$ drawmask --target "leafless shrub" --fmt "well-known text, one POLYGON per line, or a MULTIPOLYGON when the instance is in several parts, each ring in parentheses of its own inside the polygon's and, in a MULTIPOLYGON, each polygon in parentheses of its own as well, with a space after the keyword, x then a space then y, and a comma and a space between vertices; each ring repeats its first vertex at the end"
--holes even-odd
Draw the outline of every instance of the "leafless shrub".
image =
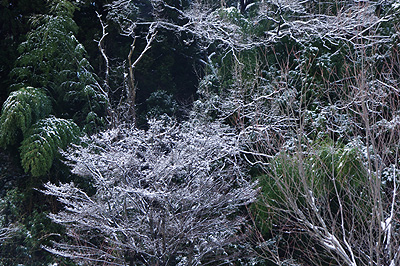
POLYGON ((52 253, 72 258, 93 265, 122 265, 143 263, 147 265, 167 265, 181 263, 185 265, 198 265, 202 262, 236 260, 240 251, 234 244, 243 236, 240 232, 245 222, 245 217, 238 212, 240 208, 254 201, 257 193, 255 188, 242 171, 236 139, 227 129, 216 124, 204 124, 193 121, 181 126, 153 121, 147 132, 132 128, 120 128, 105 132, 89 139, 66 154, 75 174, 90 177, 97 192, 92 196, 72 184, 46 184, 44 193, 55 196, 66 206, 64 211, 50 216, 55 222, 65 225, 68 234, 76 241, 72 244, 56 243, 54 248, 46 247, 52 253))
POLYGON ((254 224, 258 224, 260 230, 257 236, 261 255, 279 265, 295 265, 300 264, 323 265, 329 264, 342 265, 396 265, 400 263, 399 210, 398 202, 399 174, 399 124, 398 120, 399 100, 398 84, 389 69, 396 70, 392 61, 383 67, 378 67, 370 61, 371 54, 379 53, 360 38, 354 47, 359 47, 348 57, 350 61, 346 69, 346 78, 336 82, 326 81, 327 91, 336 91, 334 99, 330 98, 329 115, 322 114, 325 118, 323 127, 319 127, 318 121, 311 121, 311 128, 307 128, 309 122, 307 108, 294 108, 287 106, 286 114, 297 121, 291 129, 295 134, 293 143, 282 142, 281 149, 271 160, 263 160, 260 180, 264 190, 263 196, 258 205, 258 214, 254 218, 254 224), (313 126, 323 131, 322 137, 311 133, 313 126))

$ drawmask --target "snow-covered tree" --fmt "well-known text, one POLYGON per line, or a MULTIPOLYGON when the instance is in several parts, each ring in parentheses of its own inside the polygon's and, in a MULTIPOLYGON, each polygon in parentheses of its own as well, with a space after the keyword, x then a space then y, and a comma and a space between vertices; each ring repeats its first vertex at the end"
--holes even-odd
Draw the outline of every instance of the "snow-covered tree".
MULTIPOLYGON (((297 128, 298 136, 291 145, 282 146, 278 154, 267 162, 264 154, 258 158, 263 171, 260 177, 263 193, 254 222, 259 225, 260 231, 259 239, 262 255, 280 265, 288 262, 321 265, 332 263, 336 265, 397 265, 400 261, 400 251, 399 224, 395 217, 399 216, 398 196, 399 182, 399 138, 397 133, 399 129, 398 115, 390 116, 378 110, 389 103, 380 98, 380 105, 375 97, 371 95, 357 103, 352 100, 348 101, 347 119, 340 120, 337 113, 334 121, 328 121, 327 126, 333 129, 343 126, 351 127, 353 131, 342 132, 350 141, 333 141, 327 136, 324 141, 307 139, 306 132, 301 126, 297 128)), ((337 134, 327 129, 326 136, 337 134)))
POLYGON ((174 3, 164 0, 154 0, 148 1, 145 9, 126 0, 117 0, 110 5, 110 17, 119 22, 125 34, 130 34, 138 25, 151 25, 151 23, 156 22, 155 26, 160 29, 166 29, 178 33, 187 32, 193 39, 181 39, 188 45, 195 41, 205 49, 215 45, 226 49, 245 50, 270 44, 279 41, 286 36, 298 42, 305 42, 317 38, 327 43, 337 43, 344 39, 356 46, 356 38, 385 42, 388 40, 380 35, 372 36, 365 33, 377 28, 380 24, 393 18, 393 14, 383 12, 381 8, 383 4, 372 1, 355 2, 351 1, 327 1, 323 3, 317 3, 310 1, 265 0, 251 1, 214 1, 202 0, 174 3), (142 15, 145 11, 146 18, 142 15))
MULTIPOLYGON (((315 124, 315 119, 333 119, 328 114, 343 122, 348 115, 336 112, 340 107, 335 105, 336 100, 341 102, 337 88, 343 88, 347 86, 344 81, 351 80, 357 75, 356 70, 363 64, 370 64, 369 75, 379 75, 380 81, 386 84, 393 84, 393 76, 389 73, 395 69, 390 54, 397 51, 393 43, 396 33, 390 28, 396 28, 395 23, 391 26, 387 25, 388 21, 396 18, 393 6, 388 3, 382 6, 372 1, 357 3, 345 1, 329 1, 317 4, 310 1, 257 1, 249 8, 254 10, 248 14, 243 14, 231 7, 226 15, 225 22, 241 26, 240 40, 250 45, 244 49, 237 45, 226 46, 235 48, 223 53, 216 51, 212 53, 205 59, 206 73, 199 85, 199 93, 202 97, 195 105, 200 112, 215 118, 221 118, 241 129, 241 134, 246 135, 250 143, 254 143, 250 149, 255 153, 273 154, 279 150, 279 146, 292 141, 297 135, 295 126, 305 118, 309 123, 306 127, 316 134, 325 135, 325 130, 311 129, 310 124, 315 124), (246 33, 263 42, 263 48, 247 37, 246 33), (260 29, 265 36, 259 34, 260 29)), ((334 130, 342 133, 350 128, 343 123, 334 130)), ((222 8, 220 12, 227 11, 222 8)))
MULTIPOLYGON (((258 129, 267 129, 268 123, 259 123, 245 128, 250 131, 253 127, 258 137, 257 152, 251 149, 253 157, 248 157, 250 162, 260 167, 260 181, 263 188, 263 194, 255 222, 260 224, 260 239, 262 255, 279 265, 291 264, 334 265, 399 265, 399 225, 394 217, 398 217, 399 153, 398 92, 399 84, 397 73, 399 62, 396 56, 389 55, 398 49, 390 40, 392 36, 383 34, 390 32, 381 26, 373 30, 359 32, 362 36, 344 40, 346 51, 341 72, 334 68, 329 71, 313 72, 316 60, 320 69, 329 69, 334 56, 318 58, 319 48, 306 61, 299 51, 295 60, 301 59, 304 67, 300 76, 298 89, 287 81, 284 86, 296 93, 287 95, 279 112, 294 121, 287 130, 279 132, 289 133, 290 138, 282 138, 277 148, 272 153, 267 138, 272 135, 266 130, 262 133, 258 129), (315 93, 318 83, 321 90, 315 93)), ((301 67, 284 72, 290 75, 301 67)), ((397 28, 398 24, 394 23, 392 27, 397 28)))
POLYGON ((398 194, 398 102, 399 92, 397 35, 393 29, 398 29, 396 5, 391 3, 332 1, 316 4, 310 1, 262 1, 265 12, 252 17, 281 14, 276 23, 267 33, 268 45, 265 49, 236 49, 236 53, 224 54, 213 53, 207 58, 208 72, 200 84, 200 93, 205 96, 195 106, 214 119, 221 119, 235 125, 247 146, 243 151, 247 160, 259 175, 264 194, 254 223, 259 225, 261 220, 259 247, 263 256, 279 265, 327 265, 398 265, 399 259, 398 222, 392 218, 398 216, 396 199, 398 194))
MULTIPOLYGON (((133 37, 131 50, 125 63, 125 78, 124 85, 126 92, 126 100, 129 104, 131 116, 135 116, 136 86, 133 74, 138 62, 147 51, 151 43, 163 42, 168 36, 175 35, 174 42, 181 47, 176 49, 195 47, 196 51, 201 57, 199 61, 203 66, 212 67, 206 57, 216 54, 213 59, 217 64, 222 65, 221 58, 234 58, 240 66, 240 52, 259 49, 273 50, 276 46, 286 42, 290 43, 289 47, 294 44, 304 49, 311 43, 318 42, 318 45, 334 52, 337 47, 341 45, 357 46, 355 38, 375 29, 383 22, 389 20, 389 16, 377 16, 375 10, 377 6, 372 2, 364 1, 360 3, 328 1, 320 4, 309 1, 212 1, 208 0, 182 1, 149 0, 140 3, 124 0, 118 0, 111 3, 108 7, 107 21, 119 24, 121 35, 133 37)), ((109 41, 106 37, 107 25, 103 24, 104 33, 99 42, 105 63, 105 81, 109 80, 110 68, 112 64, 107 55, 105 44, 109 41)), ((387 42, 389 38, 383 38, 369 34, 367 40, 377 42, 387 42)))
POLYGON ((245 206, 254 201, 257 193, 254 183, 250 182, 242 167, 237 139, 231 130, 217 123, 206 124, 192 120, 179 125, 163 121, 151 121, 147 131, 131 128, 116 128, 91 137, 82 139, 82 144, 69 150, 65 155, 75 174, 90 178, 96 192, 91 194, 79 188, 72 183, 59 185, 47 183, 44 193, 57 197, 65 206, 64 210, 50 216, 56 223, 64 224, 68 234, 72 239, 70 243, 55 243, 53 247, 46 247, 51 253, 87 262, 93 265, 101 264, 118 265, 198 265, 204 262, 218 261, 227 262, 236 259, 240 256, 245 220, 245 206))

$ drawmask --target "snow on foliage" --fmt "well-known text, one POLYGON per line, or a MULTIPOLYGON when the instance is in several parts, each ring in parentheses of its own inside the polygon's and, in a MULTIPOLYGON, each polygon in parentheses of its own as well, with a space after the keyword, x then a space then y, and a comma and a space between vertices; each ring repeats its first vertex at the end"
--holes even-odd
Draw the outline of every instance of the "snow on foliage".
POLYGON ((50 116, 39 121, 32 126, 29 130, 26 138, 22 141, 20 149, 21 162, 25 172, 30 171, 33 176, 39 176, 45 174, 51 167, 54 159, 58 152, 58 149, 66 148, 69 143, 77 140, 80 133, 79 127, 73 122, 65 119, 57 118, 53 116, 50 116))
POLYGON ((15 144, 16 138, 19 132, 25 134, 32 124, 38 120, 48 115, 51 109, 50 101, 42 89, 39 89, 31 87, 25 87, 11 93, 3 105, 0 120, 0 145, 5 146, 15 144))
POLYGON ((67 233, 76 240, 72 244, 56 243, 53 248, 47 247, 50 252, 75 259, 82 259, 114 265, 125 265, 124 262, 164 265, 186 261, 188 265, 196 265, 206 261, 219 260, 232 254, 234 242, 241 238, 240 230, 246 220, 240 214, 239 209, 255 200, 256 194, 255 184, 249 181, 242 170, 236 138, 230 130, 216 123, 206 124, 195 121, 186 122, 181 125, 175 125, 164 121, 151 121, 149 130, 145 131, 134 128, 121 128, 110 130, 94 136, 84 138, 82 144, 70 150, 65 154, 75 174, 90 177, 96 190, 95 195, 89 195, 72 183, 58 185, 47 183, 44 193, 55 196, 65 205, 65 211, 50 215, 54 222, 66 225, 67 233))

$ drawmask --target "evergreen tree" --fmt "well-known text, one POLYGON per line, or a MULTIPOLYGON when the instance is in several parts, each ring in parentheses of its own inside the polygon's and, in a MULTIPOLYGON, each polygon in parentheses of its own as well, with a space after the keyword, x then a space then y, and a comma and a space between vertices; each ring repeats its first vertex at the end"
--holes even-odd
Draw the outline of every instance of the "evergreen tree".
POLYGON ((51 107, 50 100, 43 90, 30 87, 26 87, 16 91, 12 92, 7 99, 2 108, 2 114, 0 117, 0 144, 4 146, 16 144, 18 135, 21 137, 26 134, 31 125, 37 121, 45 117, 50 113, 51 107))
POLYGON ((51 4, 50 14, 37 16, 32 19, 32 23, 33 29, 27 34, 27 40, 20 45, 19 50, 21 54, 17 61, 12 73, 17 82, 11 88, 19 88, 25 86, 41 87, 46 89, 53 102, 54 115, 65 118, 73 118, 75 122, 81 126, 85 126, 85 121, 94 121, 99 123, 104 112, 107 101, 107 97, 97 82, 91 66, 88 60, 85 56, 86 52, 84 48, 78 41, 75 36, 78 30, 77 26, 73 19, 75 7, 70 1, 53 1, 51 4))
POLYGON ((97 82, 91 66, 85 56, 85 49, 77 40, 74 35, 78 30, 73 18, 75 7, 70 1, 52 1, 50 7, 50 14, 38 16, 32 19, 33 29, 27 34, 27 40, 20 45, 19 49, 21 54, 12 72, 16 82, 11 89, 18 89, 11 93, 3 105, 0 121, 0 144, 5 147, 11 145, 15 145, 22 141, 20 150, 22 162, 25 171, 30 171, 32 175, 37 176, 45 174, 50 168, 59 148, 64 148, 79 135, 78 125, 86 132, 95 131, 103 122, 104 109, 107 104, 107 97, 97 82), (54 116, 48 117, 51 112, 54 116), (74 119, 70 121, 64 119, 74 119))
POLYGON ((41 175, 49 170, 52 164, 52 162, 58 152, 58 149, 64 149, 71 142, 77 139, 80 133, 80 131, 76 124, 71 121, 51 116, 36 122, 29 130, 26 135, 26 137, 23 141, 20 149, 22 166, 26 172, 30 171, 33 176, 37 176, 41 175))

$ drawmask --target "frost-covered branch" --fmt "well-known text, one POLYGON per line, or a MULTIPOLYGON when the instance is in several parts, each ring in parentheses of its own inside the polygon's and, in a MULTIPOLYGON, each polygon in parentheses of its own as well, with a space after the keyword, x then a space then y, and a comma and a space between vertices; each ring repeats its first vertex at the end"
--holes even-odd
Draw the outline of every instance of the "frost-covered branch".
POLYGON ((218 260, 230 255, 229 246, 242 237, 239 231, 245 220, 238 212, 239 208, 254 201, 257 193, 254 186, 242 171, 236 137, 227 129, 217 124, 204 124, 194 121, 179 126, 158 121, 152 121, 148 132, 132 128, 120 128, 108 131, 85 140, 83 146, 78 146, 66 154, 75 174, 91 177, 97 194, 90 196, 72 184, 55 185, 47 183, 45 193, 57 197, 65 206, 65 211, 49 216, 56 222, 65 225, 70 236, 76 239, 76 244, 55 244, 54 248, 46 248, 51 252, 76 259, 101 260, 111 265, 122 265, 124 261, 141 262, 151 265, 165 265, 187 260, 188 265, 198 265, 201 261, 218 260))
MULTIPOLYGON (((284 0, 268 1, 238 1, 237 6, 226 7, 217 5, 213 6, 204 1, 192 1, 188 7, 176 8, 161 0, 153 1, 154 12, 156 16, 157 26, 176 33, 185 32, 189 33, 198 40, 203 49, 207 49, 212 43, 229 50, 233 49, 237 51, 250 49, 267 45, 278 42, 284 37, 289 37, 300 43, 305 43, 317 38, 333 44, 344 43, 354 46, 359 46, 359 39, 364 39, 370 43, 386 42, 390 41, 390 36, 375 35, 371 34, 380 24, 391 19, 390 15, 378 17, 375 12, 376 6, 373 1, 364 1, 360 3, 335 3, 324 3, 326 11, 322 11, 318 5, 309 1, 288 1, 284 0), (179 16, 179 22, 172 20, 162 15, 167 11, 173 11, 179 16), (244 9, 253 9, 252 15, 245 15, 244 9), (262 26, 267 24, 271 26, 262 26)), ((115 7, 120 6, 120 0, 115 7)))
MULTIPOLYGON (((268 140, 258 142, 265 148, 253 153, 255 159, 251 162, 263 168, 261 180, 264 189, 263 208, 257 215, 264 217, 263 225, 268 227, 273 238, 260 240, 266 258, 274 258, 276 263, 282 263, 287 260, 297 260, 314 265, 324 265, 329 262, 341 265, 395 265, 399 263, 398 253, 400 244, 398 216, 398 178, 400 166, 398 161, 399 125, 397 111, 399 107, 398 85, 389 70, 397 69, 398 64, 389 65, 381 71, 385 75, 375 75, 376 69, 365 53, 366 48, 361 58, 357 57, 346 80, 340 80, 334 89, 334 96, 327 96, 330 102, 327 106, 318 105, 319 109, 316 116, 303 102, 303 88, 299 93, 299 105, 286 108, 286 115, 295 120, 289 130, 297 134, 283 142, 273 156, 268 152, 268 140), (276 249, 281 249, 280 256, 276 256, 276 249), (268 218, 275 219, 272 223, 268 218)), ((266 127, 257 123, 246 130, 266 127)), ((334 86, 329 81, 327 86, 334 86)))
POLYGON ((135 45, 137 36, 133 36, 133 40, 128 57, 129 84, 127 94, 129 110, 129 115, 133 121, 133 124, 136 124, 136 112, 135 108, 136 100, 136 87, 134 75, 134 70, 139 62, 150 48, 152 43, 157 35, 157 31, 155 29, 155 24, 151 24, 149 28, 148 32, 146 36, 146 45, 137 57, 133 63, 132 60, 132 56, 135 49, 135 45))

